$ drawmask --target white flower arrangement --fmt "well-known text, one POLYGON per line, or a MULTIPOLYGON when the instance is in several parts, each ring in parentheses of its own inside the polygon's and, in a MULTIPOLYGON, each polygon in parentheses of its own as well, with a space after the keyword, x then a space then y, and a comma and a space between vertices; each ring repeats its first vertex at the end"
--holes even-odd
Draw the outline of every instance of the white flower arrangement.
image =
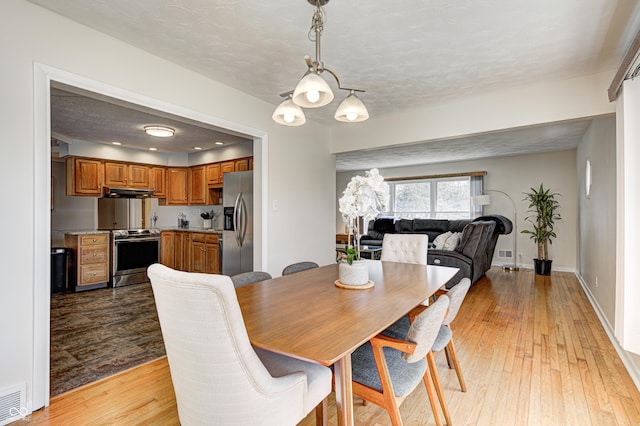
POLYGON ((344 221, 349 223, 349 241, 351 241, 351 230, 355 232, 354 242, 355 250, 347 249, 347 260, 351 265, 354 255, 356 260, 360 260, 360 248, 359 239, 360 235, 359 222, 360 217, 366 222, 375 218, 381 211, 385 209, 389 201, 389 187, 382 176, 379 173, 378 169, 375 168, 365 172, 364 176, 357 175, 352 178, 339 201, 339 210, 343 217, 344 221))

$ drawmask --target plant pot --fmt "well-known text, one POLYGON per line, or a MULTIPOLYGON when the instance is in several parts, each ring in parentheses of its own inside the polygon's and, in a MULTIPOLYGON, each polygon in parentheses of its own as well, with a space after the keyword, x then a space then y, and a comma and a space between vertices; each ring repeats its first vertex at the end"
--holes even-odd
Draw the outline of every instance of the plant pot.
POLYGON ((363 285, 368 284, 369 278, 367 262, 363 260, 354 260, 351 265, 346 262, 339 263, 339 280, 342 284, 349 285, 363 285))
POLYGON ((536 274, 539 275, 543 275, 547 276, 551 274, 551 272, 552 260, 537 259, 533 259, 534 261, 534 269, 536 274))
POLYGON ((203 228, 206 229, 210 229, 212 226, 212 220, 210 219, 203 219, 203 228))

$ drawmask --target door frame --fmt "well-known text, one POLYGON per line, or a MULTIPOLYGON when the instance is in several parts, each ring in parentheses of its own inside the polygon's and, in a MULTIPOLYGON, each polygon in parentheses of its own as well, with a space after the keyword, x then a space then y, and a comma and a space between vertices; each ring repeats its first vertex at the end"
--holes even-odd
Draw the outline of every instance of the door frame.
POLYGON ((34 219, 33 228, 34 232, 33 253, 34 264, 33 301, 33 360, 31 382, 32 395, 30 407, 30 412, 49 405, 50 401, 50 257, 51 215, 50 211, 51 189, 50 185, 51 165, 50 87, 53 81, 76 87, 128 102, 212 125, 243 134, 253 138, 254 172, 254 203, 256 207, 254 215, 254 258, 256 270, 264 270, 268 264, 267 253, 267 216, 268 132, 198 112, 140 94, 113 86, 41 63, 34 62, 33 70, 34 86, 34 219))

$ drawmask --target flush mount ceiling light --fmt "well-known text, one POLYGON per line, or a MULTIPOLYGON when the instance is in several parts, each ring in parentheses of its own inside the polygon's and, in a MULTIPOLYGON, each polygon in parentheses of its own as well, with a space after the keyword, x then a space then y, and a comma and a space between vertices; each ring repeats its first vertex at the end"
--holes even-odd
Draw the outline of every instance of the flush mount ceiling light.
POLYGON ((145 126, 144 131, 148 134, 152 136, 159 137, 170 137, 174 135, 175 131, 173 128, 161 126, 145 126))
POLYGON ((368 111, 365 106, 356 95, 355 92, 366 92, 361 89, 342 87, 339 77, 335 72, 325 66, 321 59, 321 53, 320 42, 325 20, 325 14, 322 8, 330 0, 306 0, 317 8, 313 15, 308 37, 311 41, 315 42, 316 58, 313 62, 309 56, 304 56, 308 69, 293 91, 282 93, 281 96, 287 98, 276 109, 272 117, 277 123, 290 126, 298 126, 304 124, 306 120, 300 107, 309 108, 317 108, 327 105, 334 99, 334 95, 328 84, 321 76, 325 71, 335 79, 339 89, 348 91, 349 95, 339 106, 335 114, 336 120, 344 122, 360 122, 369 119, 368 111))

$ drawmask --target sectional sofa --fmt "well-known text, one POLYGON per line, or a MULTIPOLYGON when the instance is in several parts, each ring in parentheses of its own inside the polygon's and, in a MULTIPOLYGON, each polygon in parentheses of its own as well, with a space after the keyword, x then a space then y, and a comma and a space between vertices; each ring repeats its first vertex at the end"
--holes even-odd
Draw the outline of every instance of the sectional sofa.
POLYGON ((447 285, 448 289, 465 277, 470 278, 473 284, 478 280, 490 269, 497 240, 500 235, 512 233, 512 222, 504 216, 498 215, 487 215, 470 220, 422 219, 408 219, 381 218, 370 221, 367 234, 361 237, 361 245, 381 246, 385 233, 419 233, 428 235, 430 244, 427 264, 456 267, 461 269, 447 285))

